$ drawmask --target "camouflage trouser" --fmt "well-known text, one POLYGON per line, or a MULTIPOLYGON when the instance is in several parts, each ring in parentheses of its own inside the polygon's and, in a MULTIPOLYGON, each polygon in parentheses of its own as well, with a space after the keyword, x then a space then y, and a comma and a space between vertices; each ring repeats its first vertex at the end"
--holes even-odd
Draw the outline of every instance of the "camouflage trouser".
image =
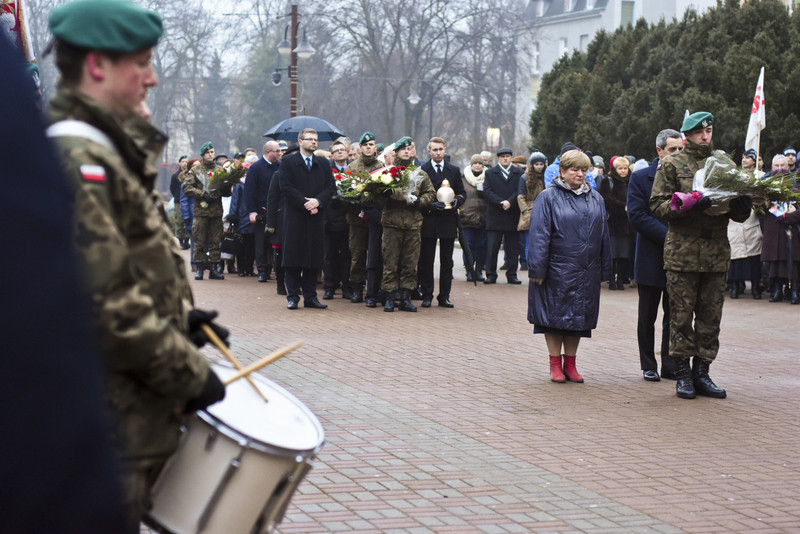
POLYGON ((195 215, 193 219, 192 232, 192 237, 194 241, 194 248, 193 263, 200 265, 204 264, 208 261, 212 263, 218 263, 220 260, 220 248, 223 230, 223 223, 221 218, 217 216, 209 217, 195 215), (206 247, 207 245, 208 260, 206 258, 206 247))
POLYGON ((727 272, 687 272, 667 271, 667 288, 670 305, 670 329, 669 352, 675 360, 685 360, 695 356, 708 363, 713 362, 719 349, 719 335, 721 318, 727 279, 727 272))
POLYGON ((384 227, 382 240, 383 270, 381 289, 385 292, 393 292, 399 289, 408 290, 416 290, 417 282, 417 269, 421 243, 420 229, 412 230, 403 230, 395 228, 384 227))
POLYGON ((189 233, 184 224, 181 213, 179 209, 174 209, 171 216, 171 221, 173 229, 173 233, 176 238, 181 241, 190 239, 189 233))
POLYGON ((126 462, 123 466, 124 470, 123 477, 123 494, 124 504, 127 510, 131 528, 129 532, 139 532, 140 524, 145 511, 151 508, 150 493, 165 460, 153 460, 148 466, 134 465, 126 462))
POLYGON ((354 226, 350 226, 349 233, 349 241, 348 243, 351 255, 351 259, 349 279, 349 283, 364 286, 366 279, 367 246, 368 240, 368 227, 354 226))

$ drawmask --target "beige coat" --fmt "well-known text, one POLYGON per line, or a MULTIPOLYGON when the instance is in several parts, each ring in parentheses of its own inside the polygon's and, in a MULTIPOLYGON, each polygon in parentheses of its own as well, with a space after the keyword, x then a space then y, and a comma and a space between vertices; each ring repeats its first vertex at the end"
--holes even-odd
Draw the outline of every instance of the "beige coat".
POLYGON ((752 256, 757 256, 761 254, 762 246, 762 233, 758 219, 752 209, 749 218, 742 223, 738 223, 733 220, 729 221, 727 232, 731 250, 731 260, 740 259, 752 256))

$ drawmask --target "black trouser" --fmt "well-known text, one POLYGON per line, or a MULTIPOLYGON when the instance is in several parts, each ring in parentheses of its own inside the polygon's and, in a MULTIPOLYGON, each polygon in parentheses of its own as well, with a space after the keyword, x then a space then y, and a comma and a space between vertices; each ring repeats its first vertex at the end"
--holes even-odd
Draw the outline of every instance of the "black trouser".
POLYGON ((257 221, 254 225, 255 255, 256 268, 259 274, 264 273, 269 274, 272 266, 272 251, 270 239, 270 234, 266 232, 265 225, 257 221))
POLYGON ((669 354, 669 330, 670 308, 668 295, 665 288, 650 286, 638 283, 638 312, 637 335, 641 369, 658 371, 658 365, 654 354, 655 331, 655 322, 657 318, 659 303, 661 303, 663 313, 661 339, 661 373, 674 373, 675 369, 674 361, 669 354))
POLYGON ((351 258, 349 247, 349 229, 337 231, 326 231, 324 245, 324 262, 323 266, 324 282, 324 289, 333 291, 338 288, 340 283, 344 292, 350 291, 349 275, 351 258))
POLYGON ((382 225, 378 223, 369 222, 368 244, 366 268, 367 268, 366 291, 366 297, 377 298, 379 294, 383 272, 382 240, 383 230, 382 225))
MULTIPOLYGON (((434 289, 434 267, 437 238, 422 238, 418 271, 418 278, 423 298, 432 300, 434 289)), ((440 238, 439 243, 440 260, 439 281, 439 293, 436 298, 449 298, 452 284, 454 238, 440 238)))
POLYGON ((255 250, 255 242, 253 233, 242 234, 243 241, 236 258, 238 270, 247 274, 253 274, 253 269, 255 250))
POLYGON ((316 290, 318 269, 300 268, 284 268, 285 276, 285 283, 287 291, 287 300, 298 302, 302 293, 304 302, 308 302, 313 301, 316 297, 316 290))
POLYGON ((486 261, 487 275, 488 280, 497 280, 497 259, 501 244, 505 238, 506 255, 508 268, 506 272, 507 278, 516 277, 518 265, 519 253, 519 232, 515 231, 487 231, 487 257, 486 261))

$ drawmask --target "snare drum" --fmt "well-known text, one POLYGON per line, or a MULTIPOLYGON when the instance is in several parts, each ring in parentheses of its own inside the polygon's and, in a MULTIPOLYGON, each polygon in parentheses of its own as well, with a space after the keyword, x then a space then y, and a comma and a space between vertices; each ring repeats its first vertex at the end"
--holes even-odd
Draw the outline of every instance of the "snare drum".
MULTIPOLYGON (((153 505, 145 521, 160 532, 179 534, 209 533, 248 534, 271 532, 282 519, 293 493, 312 466, 311 461, 322 448, 324 436, 320 422, 305 405, 280 386, 257 374, 249 375, 270 402, 265 402, 243 378, 227 386, 225 400, 191 416, 178 449, 166 464, 152 490, 153 505)), ((233 367, 214 364, 213 368, 223 382, 237 372, 233 367)))

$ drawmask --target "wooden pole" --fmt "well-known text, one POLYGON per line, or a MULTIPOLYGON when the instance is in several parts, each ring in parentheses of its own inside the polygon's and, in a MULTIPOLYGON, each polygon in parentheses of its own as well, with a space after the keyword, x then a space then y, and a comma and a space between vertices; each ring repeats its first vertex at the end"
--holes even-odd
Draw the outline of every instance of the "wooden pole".
POLYGON ((283 348, 248 366, 226 380, 222 383, 226 386, 241 378, 242 378, 289 353, 302 345, 303 341, 297 341, 283 348))
MULTIPOLYGON (((203 331, 212 342, 223 354, 230 363, 232 363, 237 370, 241 370, 244 368, 241 364, 228 349, 222 341, 208 324, 203 324, 202 327, 203 331)), ((267 398, 254 381, 249 376, 246 377, 248 382, 258 394, 265 402, 269 402, 267 398)))

